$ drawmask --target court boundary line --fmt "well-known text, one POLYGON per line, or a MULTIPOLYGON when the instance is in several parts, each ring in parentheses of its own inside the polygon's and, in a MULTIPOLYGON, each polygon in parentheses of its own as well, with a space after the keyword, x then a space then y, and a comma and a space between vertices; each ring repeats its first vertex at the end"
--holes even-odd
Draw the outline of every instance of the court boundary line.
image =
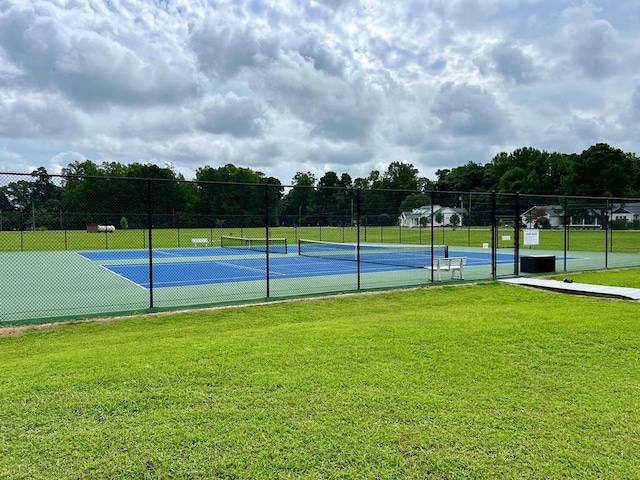
MULTIPOLYGON (((112 274, 127 281, 127 282, 131 283, 137 287, 141 288, 145 290, 149 290, 149 288, 142 285, 110 269, 108 265, 100 264, 100 267, 112 274)), ((122 265, 118 265, 122 267, 133 266, 141 266, 145 264, 134 264, 126 265, 128 264, 124 264, 122 265)))

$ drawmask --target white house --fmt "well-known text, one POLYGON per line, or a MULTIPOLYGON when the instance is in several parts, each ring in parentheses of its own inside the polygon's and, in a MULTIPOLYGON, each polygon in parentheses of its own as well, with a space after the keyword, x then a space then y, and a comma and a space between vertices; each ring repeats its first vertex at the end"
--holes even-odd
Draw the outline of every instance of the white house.
MULTIPOLYGON (((521 214, 521 218, 522 224, 528 228, 533 228, 541 226, 544 221, 547 220, 550 228, 564 228, 564 210, 562 206, 558 205, 543 205, 541 206, 533 206, 521 214)), ((568 227, 587 228, 602 228, 602 210, 593 208, 585 208, 583 209, 570 209, 571 215, 568 220, 568 227)), ((626 219, 630 222, 640 218, 640 203, 633 203, 625 205, 610 205, 611 210, 609 216, 610 221, 617 220, 626 219)))
POLYGON ((541 206, 533 206, 521 214, 521 223, 527 228, 534 228, 540 226, 544 220, 548 220, 550 228, 559 228, 563 226, 563 221, 564 211, 562 206, 558 205, 545 205, 541 206))
MULTIPOLYGON (((560 205, 538 205, 530 208, 521 214, 521 220, 523 225, 528 228, 542 227, 546 219, 550 228, 563 228, 565 223, 564 216, 565 215, 564 208, 560 205)), ((590 208, 585 208, 579 210, 573 211, 568 223, 568 227, 589 228, 601 228, 601 215, 596 209, 590 208)))
POLYGON ((631 204, 622 205, 614 207, 610 215, 610 218, 612 221, 617 220, 627 220, 630 222, 640 219, 640 203, 629 203, 631 204))
POLYGON ((399 217, 399 225, 403 227, 414 228, 418 228, 421 226, 431 226, 433 222, 433 226, 453 225, 451 218, 456 214, 458 218, 457 225, 462 225, 464 219, 467 214, 467 210, 463 208, 445 207, 436 204, 432 206, 424 206, 416 208, 409 212, 403 212, 399 217))

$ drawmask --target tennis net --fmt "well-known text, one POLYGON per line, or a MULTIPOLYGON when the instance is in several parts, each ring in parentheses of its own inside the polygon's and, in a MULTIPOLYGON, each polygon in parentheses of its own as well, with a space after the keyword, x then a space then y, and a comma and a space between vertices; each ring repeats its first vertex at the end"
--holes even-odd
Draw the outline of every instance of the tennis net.
POLYGON ((269 253, 287 253, 287 238, 255 238, 247 237, 221 236, 221 247, 226 248, 249 250, 262 252, 266 252, 268 247, 269 253))
MULTIPOLYGON (((435 258, 448 258, 448 246, 444 245, 393 244, 375 244, 359 243, 359 258, 361 262, 395 266, 400 266, 416 268, 423 268, 431 265, 432 251, 435 258)), ((358 261, 358 243, 346 243, 330 242, 300 239, 298 243, 298 251, 299 255, 335 260, 358 261)))

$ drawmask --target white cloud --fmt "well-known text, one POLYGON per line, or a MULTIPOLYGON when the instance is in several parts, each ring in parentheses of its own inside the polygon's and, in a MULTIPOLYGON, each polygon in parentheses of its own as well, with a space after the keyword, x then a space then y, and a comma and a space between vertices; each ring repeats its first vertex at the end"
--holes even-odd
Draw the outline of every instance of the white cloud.
POLYGON ((197 125, 201 130, 215 134, 228 134, 239 138, 259 136, 268 120, 264 114, 262 107, 249 98, 240 98, 230 93, 227 97, 215 96, 204 100, 201 112, 201 118, 197 125))
POLYGON ((267 35, 263 36, 256 26, 222 16, 207 16, 204 21, 195 23, 189 27, 191 31, 189 44, 197 58, 200 69, 206 74, 216 79, 230 79, 246 69, 256 68, 271 58, 275 57, 279 48, 277 40, 267 35))
POLYGON ((63 168, 67 167, 70 164, 76 162, 82 162, 86 160, 86 156, 79 152, 73 151, 68 151, 66 152, 61 152, 56 155, 52 157, 49 163, 46 167, 48 172, 52 174, 58 174, 62 173, 63 168))
POLYGON ((82 131, 82 122, 79 115, 70 107, 69 102, 59 95, 35 92, 24 93, 8 92, 4 93, 0 92, 0 99, 2 106, 0 110, 0 130, 3 136, 11 138, 23 138, 74 135, 82 131))
POLYGON ((293 51, 290 55, 282 56, 279 63, 270 68, 265 78, 268 90, 272 97, 272 103, 279 109, 285 109, 308 124, 310 135, 343 140, 347 139, 362 140, 368 135, 375 121, 378 106, 377 95, 362 79, 353 79, 346 81, 340 78, 328 75, 323 71, 317 71, 312 63, 293 51))
POLYGON ((506 114, 500 110, 493 96, 477 86, 464 84, 458 85, 449 82, 442 85, 435 100, 431 110, 441 121, 443 130, 449 134, 467 136, 492 135, 499 131, 502 125, 506 120, 506 114))
POLYGON ((171 163, 189 178, 199 166, 229 163, 249 167, 290 182, 296 171, 313 171, 319 179, 327 169, 363 176, 394 161, 410 161, 432 179, 437 168, 451 168, 472 161, 487 163, 498 151, 527 146, 580 153, 592 141, 611 141, 621 148, 639 152, 640 82, 635 66, 640 62, 640 38, 637 34, 637 2, 601 0, 571 4, 549 0, 453 0, 390 2, 379 0, 285 0, 277 2, 226 0, 179 0, 175 2, 0 0, 0 169, 24 170, 40 164, 55 171, 83 155, 95 161, 171 163))
POLYGON ((10 150, 5 147, 0 147, 0 171, 12 172, 19 171, 13 166, 21 160, 20 155, 10 150))
POLYGON ((630 97, 629 105, 629 109, 628 109, 630 120, 635 121, 640 121, 640 83, 635 86, 635 87, 630 97))
POLYGON ((163 38, 157 38, 157 32, 147 31, 146 35, 131 33, 136 31, 136 22, 130 15, 108 16, 99 16, 88 5, 86 9, 62 8, 46 1, 14 5, 0 15, 0 43, 9 61, 24 73, 18 81, 24 88, 60 92, 78 104, 114 103, 123 104, 153 104, 180 101, 196 93, 196 83, 183 73, 187 66, 182 60, 181 52, 163 38), (150 37, 161 42, 158 46, 148 45, 150 37))
POLYGON ((489 54, 490 61, 496 72, 506 80, 519 84, 527 84, 536 81, 540 75, 541 67, 535 65, 533 61, 525 54, 521 48, 515 45, 504 42, 501 42, 491 48, 489 54))

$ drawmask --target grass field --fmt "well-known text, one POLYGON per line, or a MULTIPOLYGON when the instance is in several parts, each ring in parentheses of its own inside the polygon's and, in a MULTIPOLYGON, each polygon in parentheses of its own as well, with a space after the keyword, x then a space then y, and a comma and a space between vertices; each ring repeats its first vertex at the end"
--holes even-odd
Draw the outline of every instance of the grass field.
MULTIPOLYGON (((32 329, 0 337, 0 478, 283 478, 476 479, 640 478, 640 303, 571 296, 494 283, 483 284, 322 299, 99 322, 69 324, 43 329, 32 329)), ((601 283, 616 285, 620 277, 638 279, 638 269, 600 274, 601 283)))
MULTIPOLYGON (((85 231, 64 231, 30 231, 22 232, 8 231, 0 232, 0 251, 73 250, 148 248, 148 230, 117 230, 112 233, 95 233, 89 234, 85 231)), ((568 250, 580 251, 603 252, 609 242, 608 249, 618 253, 640 253, 640 231, 608 231, 609 238, 603 230, 570 230, 568 237, 568 250)), ((156 248, 163 248, 191 246, 191 238, 208 238, 212 245, 220 246, 220 236, 227 235, 264 238, 265 228, 202 228, 198 229, 157 229, 153 231, 153 243, 156 248)), ((349 227, 275 227, 270 229, 270 237, 286 238, 292 246, 299 238, 343 242, 355 242, 357 238, 357 229, 349 227)), ((360 228, 360 238, 361 242, 416 243, 427 244, 431 242, 431 229, 412 229, 396 227, 369 227, 360 228)), ((458 246, 480 247, 485 243, 491 243, 491 227, 434 228, 434 244, 444 244, 458 246)), ((540 245, 532 248, 562 251, 564 247, 564 230, 540 230, 540 245)), ((512 247, 514 242, 502 240, 503 236, 513 236, 513 229, 504 228, 499 230, 498 247, 512 247)), ((523 240, 521 231, 521 244, 524 249, 523 240)))
POLYGON ((624 269, 617 271, 590 271, 551 276, 556 279, 562 279, 567 278, 576 282, 599 285, 603 285, 623 287, 634 288, 640 288, 640 270, 636 269, 624 269))

